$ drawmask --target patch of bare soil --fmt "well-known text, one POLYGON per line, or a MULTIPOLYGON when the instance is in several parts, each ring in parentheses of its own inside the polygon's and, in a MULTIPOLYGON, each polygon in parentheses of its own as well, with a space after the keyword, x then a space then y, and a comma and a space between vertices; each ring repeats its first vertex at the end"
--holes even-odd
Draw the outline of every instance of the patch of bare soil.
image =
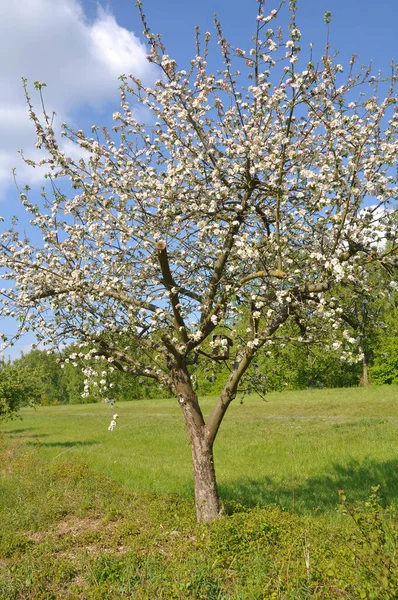
MULTIPOLYGON (((27 532, 28 539, 34 542, 39 543, 49 537, 58 538, 69 535, 78 541, 79 537, 90 532, 96 532, 105 533, 110 531, 115 524, 111 522, 105 524, 102 519, 87 517, 83 518, 74 516, 66 520, 59 521, 50 531, 27 532)), ((82 548, 87 553, 91 555, 98 555, 102 553, 125 553, 129 550, 121 545, 109 547, 99 539, 98 543, 94 542, 89 542, 82 544, 82 548)), ((76 557, 77 551, 71 549, 66 551, 58 553, 58 556, 67 556, 72 559, 76 557)), ((106 542, 106 538, 102 541, 106 542)))
POLYGON ((26 534, 29 540, 37 542, 40 542, 49 536, 63 536, 67 534, 72 534, 73 538, 89 531, 94 531, 98 530, 101 524, 101 520, 88 517, 84 518, 72 517, 67 520, 59 521, 54 528, 48 531, 30 532, 26 534))
POLYGON ((71 533, 73 537, 80 535, 89 531, 98 530, 101 525, 103 530, 103 524, 101 520, 96 518, 89 517, 81 518, 75 516, 69 519, 58 522, 54 533, 58 535, 63 535, 71 533))

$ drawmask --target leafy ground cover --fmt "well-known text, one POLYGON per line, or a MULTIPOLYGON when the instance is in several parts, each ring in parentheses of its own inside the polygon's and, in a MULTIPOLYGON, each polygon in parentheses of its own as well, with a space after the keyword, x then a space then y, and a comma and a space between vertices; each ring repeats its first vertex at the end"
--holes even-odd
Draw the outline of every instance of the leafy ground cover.
POLYGON ((190 598, 215 599, 396 598, 398 594, 398 533, 394 508, 398 500, 396 386, 365 389, 331 390, 270 394, 268 402, 252 398, 232 407, 217 441, 216 458, 221 492, 227 516, 210 525, 197 525, 194 520, 189 450, 178 409, 171 400, 140 401, 118 405, 119 422, 114 432, 107 431, 110 412, 105 405, 62 406, 23 411, 23 420, 1 425, 0 444, 0 597, 5 599, 100 598, 190 598), (382 500, 377 489, 370 489, 380 483, 382 500))

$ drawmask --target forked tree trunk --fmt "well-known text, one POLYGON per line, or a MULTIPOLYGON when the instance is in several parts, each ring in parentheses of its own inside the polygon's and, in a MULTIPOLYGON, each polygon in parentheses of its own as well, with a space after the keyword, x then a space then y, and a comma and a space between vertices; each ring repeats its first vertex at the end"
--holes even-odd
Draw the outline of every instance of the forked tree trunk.
POLYGON ((175 391, 184 416, 187 433, 189 437, 191 446, 195 496, 196 512, 198 522, 206 522, 215 519, 219 514, 220 508, 213 457, 213 445, 207 440, 207 436, 204 419, 200 409, 197 397, 192 387, 189 375, 185 367, 173 369, 173 379, 175 391))

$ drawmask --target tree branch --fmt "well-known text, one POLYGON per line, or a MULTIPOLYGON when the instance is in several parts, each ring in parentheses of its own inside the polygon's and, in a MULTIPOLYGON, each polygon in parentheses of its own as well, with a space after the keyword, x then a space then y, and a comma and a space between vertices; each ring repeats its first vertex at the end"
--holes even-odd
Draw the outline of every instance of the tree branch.
POLYGON ((181 313, 181 306, 177 290, 178 288, 174 280, 170 269, 166 245, 165 241, 159 241, 156 245, 160 265, 165 286, 169 293, 170 300, 174 316, 175 328, 178 336, 185 345, 188 341, 188 335, 185 323, 181 313))
MULTIPOLYGON (((123 293, 114 290, 106 289, 99 292, 104 296, 118 300, 123 304, 143 308, 151 312, 155 313, 159 310, 162 310, 162 312, 171 323, 173 323, 173 318, 171 314, 157 306, 156 305, 135 299, 123 293)), ((30 296, 29 301, 34 302, 38 300, 53 297, 64 294, 68 294, 72 292, 76 292, 76 289, 64 287, 55 289, 55 288, 46 290, 30 296)), ((87 294, 87 290, 80 290, 86 294, 87 294)))

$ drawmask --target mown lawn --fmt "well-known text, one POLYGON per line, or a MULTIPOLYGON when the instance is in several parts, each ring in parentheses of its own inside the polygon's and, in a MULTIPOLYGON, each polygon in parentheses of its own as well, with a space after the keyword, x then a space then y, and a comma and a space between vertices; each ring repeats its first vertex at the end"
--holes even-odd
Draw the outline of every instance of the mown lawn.
MULTIPOLYGON (((0 599, 131 598, 154 600, 162 598, 229 599, 398 598, 398 532, 396 515, 384 508, 398 505, 398 387, 388 386, 367 389, 322 390, 269 394, 267 403, 255 397, 231 406, 216 442, 215 455, 220 491, 228 515, 211 525, 197 526, 194 517, 189 446, 177 403, 170 399, 120 403, 113 411, 103 404, 50 407, 23 410, 23 420, 0 425, 0 599), (349 503, 363 503, 337 511, 339 499, 338 490, 344 490, 349 503), (374 485, 381 484, 381 504, 375 498, 366 501, 374 485), (120 414, 115 432, 106 430, 113 412, 120 414)), ((213 399, 204 399, 205 412, 210 410, 213 399)))

